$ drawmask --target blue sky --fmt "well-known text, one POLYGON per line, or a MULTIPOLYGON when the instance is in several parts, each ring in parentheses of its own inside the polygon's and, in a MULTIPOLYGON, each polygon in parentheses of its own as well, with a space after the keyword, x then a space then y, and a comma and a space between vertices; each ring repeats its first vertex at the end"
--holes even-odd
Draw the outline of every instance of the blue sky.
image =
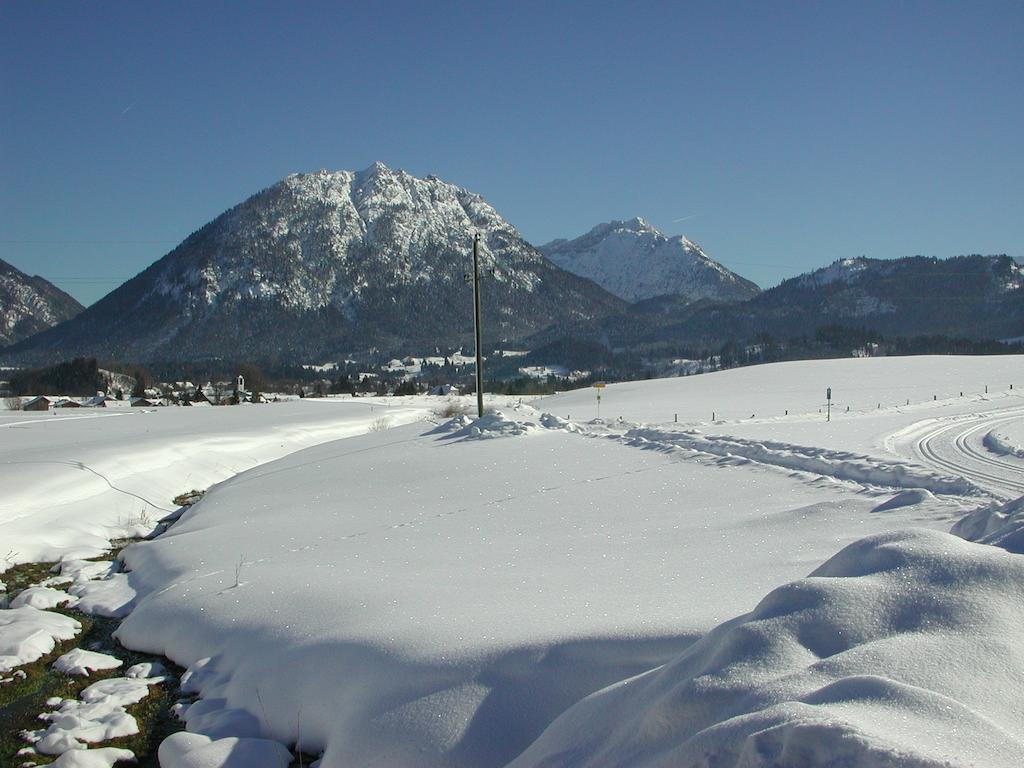
POLYGON ((69 3, 5 0, 0 15, 0 257, 26 271, 43 275, 88 304, 144 268, 221 211, 294 171, 364 168, 377 159, 420 176, 430 173, 483 194, 530 242, 577 236, 601 221, 640 215, 669 234, 686 234, 720 262, 764 286, 843 257, 1005 253, 1024 257, 1024 3, 507 3, 69 3))

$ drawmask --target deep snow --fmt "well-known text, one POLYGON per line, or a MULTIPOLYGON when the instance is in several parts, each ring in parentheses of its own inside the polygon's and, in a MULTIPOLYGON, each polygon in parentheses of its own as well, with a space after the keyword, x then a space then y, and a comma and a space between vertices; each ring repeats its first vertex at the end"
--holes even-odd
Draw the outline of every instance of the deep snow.
MULTIPOLYGON (((175 736, 160 750, 164 768, 218 765, 231 754, 282 766, 286 755, 266 737, 322 755, 322 768, 345 765, 434 766, 549 765, 848 765, 1010 765, 1021 749, 1022 519, 1012 495, 1024 461, 984 449, 982 438, 1024 405, 1009 385, 1020 358, 909 358, 796 363, 606 388, 602 423, 590 422, 594 391, 566 393, 530 406, 434 426, 415 424, 312 447, 247 471, 216 486, 161 538, 125 549, 126 574, 98 566, 99 590, 127 588, 132 596, 118 638, 131 648, 164 654, 189 668, 181 687, 202 697, 183 712, 191 735, 175 736), (858 400, 834 399, 833 422, 825 423, 814 398, 822 382, 858 400), (710 420, 709 404, 747 397, 738 415, 710 420), (883 390, 899 394, 877 408, 883 390)), ((47 585, 86 600, 88 577, 47 585)))

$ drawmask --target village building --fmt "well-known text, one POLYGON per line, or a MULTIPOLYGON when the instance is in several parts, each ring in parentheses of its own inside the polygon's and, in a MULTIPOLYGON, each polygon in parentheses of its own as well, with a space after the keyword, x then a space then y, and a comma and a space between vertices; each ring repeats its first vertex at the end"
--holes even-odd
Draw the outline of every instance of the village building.
POLYGON ((213 404, 210 399, 202 388, 197 388, 193 394, 191 400, 183 403, 184 405, 197 406, 209 406, 213 404))
POLYGON ((51 406, 51 400, 44 396, 35 396, 21 404, 21 410, 26 411, 48 411, 51 406))
POLYGON ((113 398, 109 397, 103 391, 98 391, 95 395, 87 399, 83 404, 84 407, 107 407, 107 403, 113 401, 113 398))

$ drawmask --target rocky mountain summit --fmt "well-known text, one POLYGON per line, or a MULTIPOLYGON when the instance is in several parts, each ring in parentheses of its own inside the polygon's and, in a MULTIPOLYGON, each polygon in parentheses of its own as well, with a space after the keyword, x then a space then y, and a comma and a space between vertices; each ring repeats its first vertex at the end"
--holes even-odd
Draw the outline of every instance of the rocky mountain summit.
POLYGON ((41 277, 28 275, 0 259, 0 346, 14 343, 76 315, 84 309, 80 303, 41 277))

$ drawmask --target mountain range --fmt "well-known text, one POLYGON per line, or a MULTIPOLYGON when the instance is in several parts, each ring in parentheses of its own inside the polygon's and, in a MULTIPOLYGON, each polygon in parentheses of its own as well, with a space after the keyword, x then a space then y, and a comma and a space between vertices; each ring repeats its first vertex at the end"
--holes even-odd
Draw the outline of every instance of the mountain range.
POLYGON ((84 308, 78 301, 41 277, 28 275, 0 259, 0 346, 15 343, 58 323, 76 316, 84 308))
MULTIPOLYGON (((1007 255, 989 256, 973 255, 942 259, 918 256, 892 260, 857 258, 839 260, 826 267, 786 280, 744 302, 722 303, 707 301, 690 302, 668 294, 634 303, 622 315, 577 325, 567 333, 573 338, 614 348, 650 350, 666 345, 711 350, 731 341, 750 342, 770 336, 779 342, 788 338, 813 337, 818 329, 832 325, 868 329, 891 337, 944 336, 972 339, 1006 339, 1024 336, 1024 267, 1007 255)), ((533 347, 553 342, 567 335, 540 333, 529 341, 533 347)))
POLYGON ((709 258, 699 246, 682 236, 668 237, 640 218, 601 224, 574 240, 556 240, 535 249, 479 195, 431 176, 420 179, 377 162, 366 170, 293 174, 216 217, 151 266, 84 311, 76 301, 40 278, 30 278, 0 261, 0 340, 5 360, 22 363, 89 355, 130 362, 217 359, 308 361, 375 349, 392 355, 471 345, 473 330, 472 291, 465 276, 472 268, 472 236, 480 233, 484 332, 488 343, 567 349, 576 341, 611 349, 655 350, 665 346, 711 349, 730 341, 806 336, 829 324, 870 328, 892 335, 942 334, 973 339, 1024 336, 1024 279, 1021 266, 1008 256, 969 256, 943 260, 921 257, 894 260, 846 259, 764 291, 709 258))

